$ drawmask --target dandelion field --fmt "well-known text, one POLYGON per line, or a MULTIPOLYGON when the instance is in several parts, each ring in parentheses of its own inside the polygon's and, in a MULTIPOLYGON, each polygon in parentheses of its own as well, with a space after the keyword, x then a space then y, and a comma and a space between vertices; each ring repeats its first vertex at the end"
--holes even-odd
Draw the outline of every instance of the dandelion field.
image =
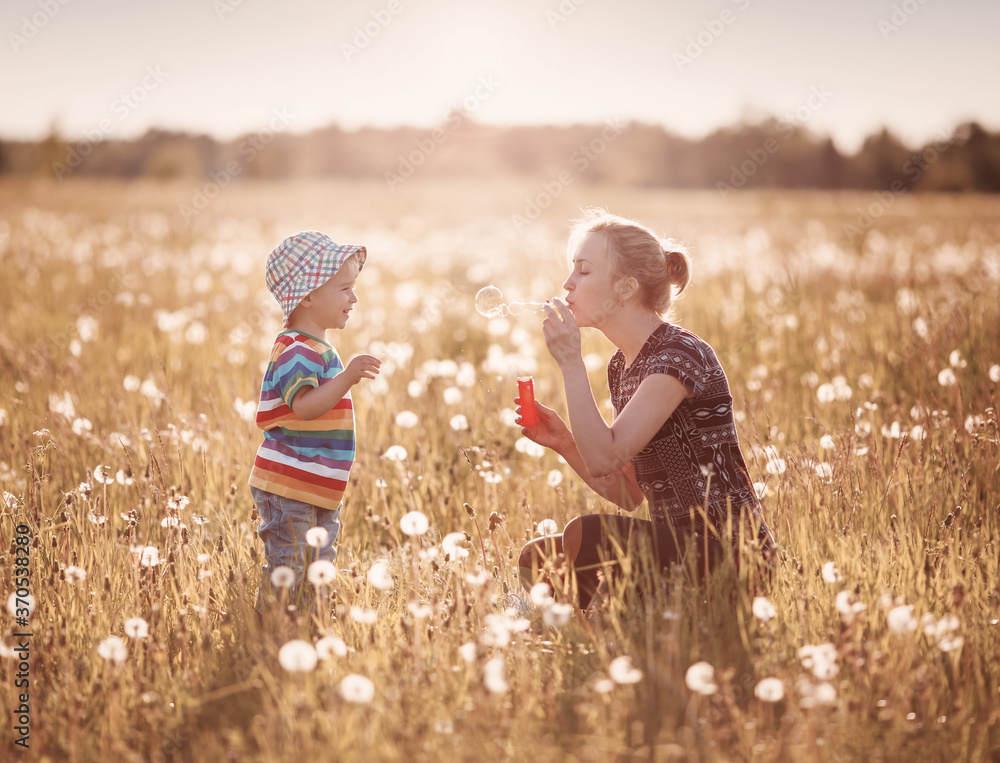
MULTIPOLYGON (((6 759, 158 761, 171 760, 997 760, 1000 756, 1000 200, 981 196, 904 196, 862 231, 857 221, 872 195, 774 192, 718 194, 573 186, 525 227, 512 223, 537 187, 414 179, 391 193, 380 183, 234 184, 189 221, 177 210, 192 194, 185 184, 0 182, 0 295, 5 306, 0 339, 0 702, 6 710, 0 741, 6 759), (585 615, 517 582, 516 555, 524 539, 583 512, 610 511, 550 452, 539 453, 513 423, 516 375, 534 374, 537 399, 563 411, 557 368, 545 352, 537 314, 487 321, 472 309, 476 290, 492 282, 510 299, 536 300, 561 293, 567 220, 592 203, 638 219, 690 246, 694 279, 673 317, 714 345, 730 379, 743 449, 780 549, 770 576, 726 567, 706 588, 678 569, 656 594, 627 606, 611 600, 585 615), (262 369, 281 315, 263 284, 264 257, 285 235, 311 227, 369 249, 350 326, 329 336, 343 357, 369 351, 383 359, 381 377, 354 388, 359 451, 345 501, 335 572, 311 613, 254 612, 262 550, 246 477, 260 437, 253 422, 262 369), (17 623, 18 589, 30 591, 30 618, 17 623), (18 744, 20 724, 30 727, 30 749, 18 744), (27 672, 17 648, 29 631, 27 672)), ((610 415, 603 367, 612 350, 603 338, 588 333, 583 344, 599 404, 610 415)))

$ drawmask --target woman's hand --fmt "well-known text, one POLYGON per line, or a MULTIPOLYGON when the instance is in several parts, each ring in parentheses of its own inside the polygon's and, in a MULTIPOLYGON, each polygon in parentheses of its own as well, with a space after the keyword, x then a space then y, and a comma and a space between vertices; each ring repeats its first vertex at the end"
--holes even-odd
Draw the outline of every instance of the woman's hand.
POLYGON ((568 306, 561 299, 555 298, 544 307, 547 317, 543 323, 543 333, 547 348, 550 353, 562 369, 566 364, 582 360, 581 332, 573 314, 568 306))
MULTIPOLYGON (((538 424, 530 426, 522 426, 521 433, 530 440, 559 453, 563 452, 567 446, 574 441, 567 425, 554 410, 539 403, 535 399, 535 408, 538 420, 538 424)), ((521 424, 521 398, 515 398, 518 416, 515 423, 521 424)))

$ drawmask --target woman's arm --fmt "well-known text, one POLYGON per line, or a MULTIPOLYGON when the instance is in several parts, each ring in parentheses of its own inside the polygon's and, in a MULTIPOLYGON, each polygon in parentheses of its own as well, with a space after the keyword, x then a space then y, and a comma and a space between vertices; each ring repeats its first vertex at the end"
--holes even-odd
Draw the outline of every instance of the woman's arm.
MULTIPOLYGON (((628 511, 632 511, 643 502, 644 496, 637 483, 631 463, 626 463, 618 470, 602 476, 595 476, 587 467, 581 455, 574 437, 565 423, 554 410, 543 405, 536 400, 535 405, 539 423, 535 425, 522 427, 522 434, 534 441, 557 452, 589 487, 603 498, 612 502, 628 511)), ((515 402, 520 403, 519 398, 515 402)))
POLYGON ((691 393, 677 378, 664 374, 654 374, 643 379, 635 393, 611 425, 607 424, 597 407, 581 352, 580 331, 571 312, 557 299, 554 307, 548 306, 549 318, 544 325, 546 344, 562 372, 569 416, 569 424, 585 469, 597 479, 617 472, 648 444, 681 402, 691 393))

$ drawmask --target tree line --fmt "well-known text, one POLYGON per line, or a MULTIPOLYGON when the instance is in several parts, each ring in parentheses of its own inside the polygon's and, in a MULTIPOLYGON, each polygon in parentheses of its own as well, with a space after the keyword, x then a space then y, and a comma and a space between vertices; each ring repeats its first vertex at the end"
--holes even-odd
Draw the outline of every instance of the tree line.
POLYGON ((238 179, 282 179, 305 178, 384 179, 391 189, 410 177, 515 176, 537 179, 571 177, 573 181, 652 187, 717 189, 722 195, 744 188, 852 189, 875 190, 904 186, 907 190, 950 192, 1000 192, 1000 135, 973 121, 940 133, 922 146, 908 147, 887 128, 868 137, 854 154, 842 153, 830 138, 817 135, 797 123, 774 119, 722 128, 700 139, 683 138, 661 127, 637 122, 615 122, 566 126, 490 126, 475 122, 464 112, 454 111, 437 128, 345 129, 333 126, 304 133, 292 133, 293 120, 277 112, 264 129, 225 142, 203 135, 154 129, 133 140, 110 139, 101 130, 73 141, 54 129, 41 141, 0 141, 0 176, 48 176, 61 181, 79 177, 238 179))

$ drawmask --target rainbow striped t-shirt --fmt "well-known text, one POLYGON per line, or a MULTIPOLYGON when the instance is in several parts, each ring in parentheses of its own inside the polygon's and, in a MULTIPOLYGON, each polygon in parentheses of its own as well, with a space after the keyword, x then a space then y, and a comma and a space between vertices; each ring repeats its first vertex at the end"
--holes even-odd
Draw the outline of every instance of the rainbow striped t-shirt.
POLYGON ((277 335, 263 379, 256 423, 263 430, 264 440, 258 450, 249 478, 249 485, 278 495, 333 510, 340 506, 355 456, 355 427, 352 400, 349 392, 328 412, 313 420, 300 419, 292 410, 291 402, 297 392, 304 388, 317 386, 341 372, 345 368, 335 349, 326 342, 298 331, 284 330, 277 335))

